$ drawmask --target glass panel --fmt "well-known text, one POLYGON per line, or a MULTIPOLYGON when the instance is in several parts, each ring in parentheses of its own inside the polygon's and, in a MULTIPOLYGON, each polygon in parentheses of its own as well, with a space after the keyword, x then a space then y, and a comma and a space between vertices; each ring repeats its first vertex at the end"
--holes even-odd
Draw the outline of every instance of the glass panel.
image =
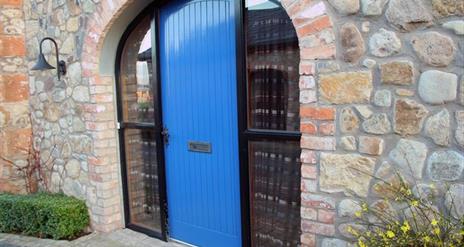
POLYGON ((284 141, 282 142, 260 141, 254 141, 249 143, 250 186, 252 242, 253 246, 264 246, 268 247, 275 246, 299 246, 300 234, 300 180, 301 176, 300 167, 300 153, 299 142, 284 141))
POLYGON ((298 71, 299 61, 299 52, 298 41, 294 27, 291 20, 281 5, 279 1, 263 0, 247 0, 246 5, 247 9, 246 14, 247 66, 247 71, 249 90, 248 106, 249 128, 280 130, 299 131, 299 75, 298 71))
POLYGON ((122 53, 121 62, 120 80, 122 88, 121 96, 122 100, 122 104, 123 120, 127 122, 145 122, 154 123, 154 111, 153 96, 152 92, 154 75, 153 74, 152 54, 151 52, 152 44, 150 24, 150 18, 147 17, 134 29, 127 40, 122 53))
POLYGON ((156 151, 155 132, 151 130, 139 129, 124 129, 127 172, 127 182, 129 198, 128 198, 131 223, 139 225, 152 230, 161 231, 160 224, 160 215, 159 194, 158 181, 157 160, 156 151))

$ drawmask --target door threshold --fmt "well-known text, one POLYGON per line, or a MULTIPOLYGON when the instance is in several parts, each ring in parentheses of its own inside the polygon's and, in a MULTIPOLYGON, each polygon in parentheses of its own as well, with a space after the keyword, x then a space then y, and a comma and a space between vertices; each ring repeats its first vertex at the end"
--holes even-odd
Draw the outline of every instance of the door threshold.
POLYGON ((184 245, 190 247, 197 247, 199 246, 193 245, 176 239, 170 238, 169 237, 169 241, 172 242, 184 245))

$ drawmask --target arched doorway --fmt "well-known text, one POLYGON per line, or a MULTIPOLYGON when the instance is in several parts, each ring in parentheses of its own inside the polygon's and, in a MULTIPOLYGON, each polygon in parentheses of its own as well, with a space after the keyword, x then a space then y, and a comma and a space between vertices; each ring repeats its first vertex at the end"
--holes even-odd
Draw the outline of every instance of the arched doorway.
POLYGON ((297 37, 290 19, 278 1, 249 1, 217 0, 195 1, 176 0, 165 4, 153 5, 137 18, 128 29, 121 42, 117 62, 118 93, 121 151, 123 171, 126 224, 132 228, 164 239, 169 238, 199 246, 295 246, 300 240, 300 175, 298 66, 299 54, 297 37))

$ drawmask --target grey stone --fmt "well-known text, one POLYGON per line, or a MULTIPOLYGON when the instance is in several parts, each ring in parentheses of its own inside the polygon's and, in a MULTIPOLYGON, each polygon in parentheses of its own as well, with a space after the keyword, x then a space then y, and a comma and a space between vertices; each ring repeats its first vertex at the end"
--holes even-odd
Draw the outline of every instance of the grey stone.
POLYGON ((355 213, 362 210, 362 209, 359 202, 356 201, 351 199, 344 199, 339 203, 337 212, 339 217, 355 217, 355 213))
POLYGON ((432 24, 433 18, 421 0, 410 0, 406 1, 402 0, 390 0, 387 10, 385 14, 388 21, 402 31, 412 31, 418 28, 430 26, 432 24))
POLYGON ((375 60, 369 58, 365 58, 367 59, 364 59, 362 64, 363 64, 364 67, 371 69, 375 67, 377 63, 375 60))
POLYGON ((445 199, 445 204, 453 217, 459 220, 460 218, 461 220, 464 215, 464 185, 462 184, 452 184, 446 194, 445 199))
POLYGON ((88 136, 84 135, 71 135, 69 138, 72 148, 75 153, 91 153, 93 148, 93 143, 92 139, 88 136))
POLYGON ((419 134, 422 128, 424 121, 428 114, 428 110, 422 105, 413 100, 405 99, 398 99, 395 103, 395 112, 394 131, 399 134, 404 136, 408 135, 412 135, 419 134))
POLYGON ((378 135, 385 134, 391 132, 391 123, 388 118, 387 114, 383 113, 376 113, 370 118, 364 121, 362 125, 364 131, 368 133, 375 134, 380 134, 378 135))
POLYGON ((429 158, 427 164, 427 168, 428 174, 431 179, 435 181, 454 181, 458 180, 461 176, 464 168, 464 157, 460 154, 454 151, 449 150, 447 151, 437 151, 432 154, 429 158))
POLYGON ((455 137, 458 144, 463 148, 464 148, 464 111, 456 111, 455 115, 457 126, 455 133, 455 137))
POLYGON ((376 106, 385 107, 390 107, 392 102, 392 96, 390 91, 388 90, 380 90, 376 92, 374 98, 374 103, 376 106))
POLYGON ((346 241, 340 239, 330 238, 325 238, 322 240, 321 247, 354 247, 355 245, 346 241))
POLYGON ((458 103, 464 106, 464 74, 462 77, 461 75, 461 79, 459 89, 460 87, 459 92, 459 99, 458 103))
POLYGON ((426 102, 432 104, 442 104, 449 101, 455 101, 457 94, 457 75, 440 71, 434 70, 429 70, 422 73, 420 77, 418 90, 421 98, 426 102))
POLYGON ((356 138, 353 136, 343 136, 345 137, 341 137, 340 141, 340 145, 342 148, 343 149, 347 151, 355 151, 357 148, 356 138))
POLYGON ((320 156, 320 190, 326 192, 331 193, 344 192, 347 196, 354 194, 358 196, 365 197, 367 196, 371 179, 375 168, 376 159, 356 154, 342 154, 322 153, 320 156))
POLYGON ((80 174, 80 163, 79 161, 75 159, 71 159, 66 165, 66 175, 71 178, 74 179, 78 178, 80 174))
POLYGON ((89 102, 90 98, 89 90, 88 87, 84 86, 78 86, 74 88, 72 96, 73 99, 78 102, 89 102))
POLYGON ((361 0, 361 5, 362 13, 366 16, 377 16, 382 14, 384 6, 389 1, 387 0, 361 0))
POLYGON ((451 30, 454 31, 455 34, 460 35, 464 35, 464 20, 456 20, 454 21, 449 21, 445 23, 442 25, 443 27, 451 30))
POLYGON ((360 224, 352 223, 343 223, 338 226, 338 229, 341 235, 347 238, 352 239, 356 239, 356 236, 355 236, 351 233, 353 230, 360 234, 361 233, 365 232, 367 230, 366 227, 360 224))
POLYGON ((63 190, 64 194, 68 195, 73 196, 80 199, 85 199, 85 192, 83 189, 82 185, 77 181, 73 179, 69 178, 65 178, 63 182, 63 190))
POLYGON ((71 63, 67 68, 67 75, 71 81, 71 85, 72 83, 73 85, 81 83, 82 79, 82 71, 80 63, 71 63))
POLYGON ((348 108, 343 108, 340 115, 340 129, 342 133, 352 133, 357 131, 359 127, 359 120, 358 118, 352 109, 353 108, 346 107, 348 108))
POLYGON ((437 32, 425 32, 427 33, 418 34, 413 37, 412 41, 412 46, 415 52, 421 61, 431 66, 446 66, 450 64, 453 60, 455 56, 455 46, 453 40, 450 38, 437 32))
POLYGON ((383 179, 385 179, 389 177, 395 173, 395 170, 391 164, 387 161, 383 161, 379 168, 377 170, 375 174, 376 177, 383 179))
POLYGON ((438 145, 445 146, 449 145, 450 137, 450 115, 447 109, 443 109, 443 110, 436 114, 432 116, 426 121, 425 128, 425 134, 429 137, 438 145))
POLYGON ((363 119, 367 119, 371 117, 373 113, 369 106, 363 105, 357 105, 359 106, 355 106, 355 107, 357 111, 361 116, 363 119))
POLYGON ((413 195, 425 202, 429 202, 430 203, 432 199, 439 195, 439 192, 437 188, 436 187, 429 184, 420 183, 416 185, 415 185, 412 190, 413 195))
POLYGON ((74 132, 84 132, 86 129, 85 123, 79 118, 78 117, 74 117, 72 121, 72 127, 74 132))
POLYGON ((336 9, 338 13, 347 15, 352 14, 354 14, 358 12, 360 8, 359 0, 328 0, 331 5, 336 9))
POLYGON ((345 61, 350 63, 354 63, 358 62, 360 58, 364 55, 365 49, 364 41, 362 36, 355 24, 350 22, 343 25, 340 30, 340 36, 341 40, 342 50, 343 57, 345 61))
POLYGON ((397 144, 395 148, 390 152, 389 157, 393 162, 399 166, 402 170, 408 174, 413 175, 417 179, 422 179, 422 173, 428 150, 425 144, 417 141, 405 139, 401 139, 397 144))
POLYGON ((372 55, 379 57, 385 57, 393 55, 400 52, 402 46, 401 44, 401 40, 397 37, 396 33, 382 28, 378 32, 372 35, 369 41, 369 48, 372 55))

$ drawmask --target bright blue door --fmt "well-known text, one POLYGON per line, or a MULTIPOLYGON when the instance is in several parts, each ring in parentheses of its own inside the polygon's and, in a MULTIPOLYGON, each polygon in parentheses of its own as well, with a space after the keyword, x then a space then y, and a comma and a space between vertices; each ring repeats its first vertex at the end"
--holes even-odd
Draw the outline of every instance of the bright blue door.
POLYGON ((192 1, 176 0, 170 2, 161 9, 159 31, 163 121, 169 132, 169 142, 165 147, 168 205, 169 234, 171 238, 199 246, 241 246, 241 236, 238 145, 235 39, 235 13, 233 0, 198 0, 192 1))

